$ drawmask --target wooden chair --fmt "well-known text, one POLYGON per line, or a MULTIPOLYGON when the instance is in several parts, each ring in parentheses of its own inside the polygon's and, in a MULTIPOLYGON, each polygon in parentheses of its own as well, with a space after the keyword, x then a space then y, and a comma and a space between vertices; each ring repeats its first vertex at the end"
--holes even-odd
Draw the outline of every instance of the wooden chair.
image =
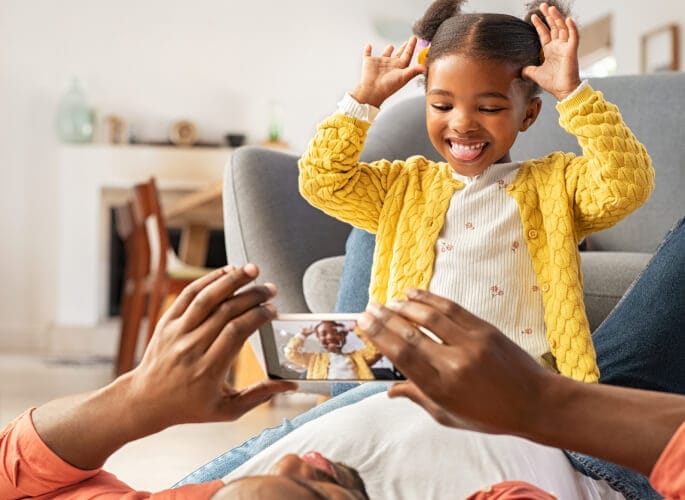
POLYGON ((115 226, 118 234, 124 243, 126 259, 125 274, 122 288, 121 305, 121 322, 119 344, 115 368, 115 372, 117 376, 132 369, 134 365, 140 327, 144 315, 148 291, 148 285, 147 280, 149 272, 150 253, 144 223, 146 208, 139 206, 141 200, 134 196, 125 204, 115 208, 115 226))
POLYGON ((161 315, 187 284, 211 271, 211 269, 187 265, 179 259, 171 246, 168 232, 160 201, 158 189, 154 178, 150 178, 149 181, 135 186, 135 192, 142 205, 149 208, 149 212, 145 219, 145 226, 150 252, 150 289, 147 313, 148 322, 146 344, 150 341, 155 329, 156 324, 161 315))

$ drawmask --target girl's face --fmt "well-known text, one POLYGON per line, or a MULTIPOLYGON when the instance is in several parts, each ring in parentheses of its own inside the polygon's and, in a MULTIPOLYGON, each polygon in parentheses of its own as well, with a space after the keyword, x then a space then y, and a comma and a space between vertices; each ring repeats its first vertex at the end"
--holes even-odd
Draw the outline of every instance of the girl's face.
POLYGON ((346 341, 347 331, 341 326, 337 325, 333 322, 327 321, 323 321, 317 328, 316 336, 321 344, 327 351, 335 353, 340 353, 346 341))
POLYGON ((520 131, 525 131, 537 118, 541 102, 539 98, 529 99, 518 82, 521 69, 505 62, 477 60, 466 56, 454 54, 442 57, 432 62, 428 75, 426 89, 426 118, 428 134, 436 149, 457 173, 468 176, 480 175, 490 164, 510 161, 509 151, 520 131))

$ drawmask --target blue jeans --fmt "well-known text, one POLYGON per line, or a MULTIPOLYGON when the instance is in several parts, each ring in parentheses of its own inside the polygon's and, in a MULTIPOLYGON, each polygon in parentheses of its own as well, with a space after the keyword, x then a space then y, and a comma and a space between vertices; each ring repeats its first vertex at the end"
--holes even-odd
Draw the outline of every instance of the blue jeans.
POLYGON ((371 275, 372 260, 375 247, 375 235, 362 230, 354 228, 351 232, 346 242, 346 251, 342 274, 335 308, 336 312, 352 313, 365 311, 369 297, 368 292, 371 275))
MULTIPOLYGON (((613 311, 593 334, 601 375, 601 383, 680 393, 685 394, 685 364, 681 362, 685 347, 685 219, 682 219, 666 236, 648 265, 613 311)), ((223 477, 257 453, 305 422, 384 390, 388 386, 378 383, 366 383, 358 386, 273 429, 269 429, 240 446, 229 451, 197 470, 177 484, 207 481, 223 477)), ((651 487, 646 476, 626 468, 574 452, 566 452, 574 467, 588 476, 605 480, 629 499, 661 498, 651 487)), ((367 239, 358 246, 348 248, 348 259, 353 262, 344 268, 349 272, 359 272, 357 278, 369 270, 373 252, 373 236, 358 230, 354 238, 367 239)), ((348 311, 364 310, 367 300, 359 289, 337 302, 347 304, 348 311)))
MULTIPOLYGON (((650 262, 614 309, 593 334, 600 374, 600 383, 674 393, 685 394, 685 364, 682 359, 685 354, 685 218, 680 220, 666 236, 650 262)), ((575 452, 565 452, 576 470, 596 479, 604 479, 629 500, 662 499, 651 487, 647 477, 624 467, 575 452)))

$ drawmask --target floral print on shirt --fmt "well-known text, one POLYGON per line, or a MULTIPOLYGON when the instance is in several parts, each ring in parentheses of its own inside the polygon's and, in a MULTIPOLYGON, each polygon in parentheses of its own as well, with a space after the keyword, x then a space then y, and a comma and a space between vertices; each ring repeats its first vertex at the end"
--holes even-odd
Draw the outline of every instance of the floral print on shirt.
POLYGON ((439 240, 439 242, 440 252, 443 253, 448 252, 452 252, 455 248, 453 243, 443 240, 439 240))

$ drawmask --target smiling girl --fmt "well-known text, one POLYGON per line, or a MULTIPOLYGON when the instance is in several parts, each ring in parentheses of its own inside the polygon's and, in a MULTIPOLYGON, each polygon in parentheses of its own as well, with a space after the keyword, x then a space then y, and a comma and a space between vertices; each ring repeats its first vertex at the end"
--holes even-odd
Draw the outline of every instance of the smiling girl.
POLYGON ((313 205, 331 215, 377 235, 369 298, 382 303, 402 298, 407 287, 422 288, 451 299, 498 327, 539 361, 574 379, 596 383, 599 374, 585 311, 577 245, 585 236, 613 225, 643 204, 652 192, 654 172, 648 154, 623 121, 617 108, 578 77, 578 28, 562 6, 531 2, 526 20, 503 14, 461 13, 462 0, 436 0, 413 28, 421 44, 417 63, 411 64, 418 40, 413 36, 396 51, 392 45, 375 57, 370 46, 365 47, 360 83, 339 102, 337 113, 323 121, 300 162, 300 192, 313 205), (366 135, 382 103, 420 73, 425 76, 427 130, 432 143, 445 161, 436 163, 418 155, 398 161, 358 162, 366 135), (540 88, 556 97, 561 127, 577 137, 583 155, 556 152, 542 158, 512 163, 509 152, 517 137, 534 123, 541 108, 540 88))

